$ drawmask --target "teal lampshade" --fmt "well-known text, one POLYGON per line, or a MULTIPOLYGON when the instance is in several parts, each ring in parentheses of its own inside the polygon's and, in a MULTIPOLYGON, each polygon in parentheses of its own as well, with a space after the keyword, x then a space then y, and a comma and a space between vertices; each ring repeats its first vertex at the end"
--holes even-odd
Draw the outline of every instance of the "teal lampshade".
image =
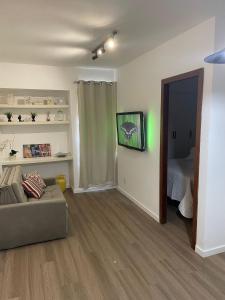
POLYGON ((217 52, 209 56, 204 59, 205 62, 215 64, 225 64, 225 49, 222 50, 217 52))

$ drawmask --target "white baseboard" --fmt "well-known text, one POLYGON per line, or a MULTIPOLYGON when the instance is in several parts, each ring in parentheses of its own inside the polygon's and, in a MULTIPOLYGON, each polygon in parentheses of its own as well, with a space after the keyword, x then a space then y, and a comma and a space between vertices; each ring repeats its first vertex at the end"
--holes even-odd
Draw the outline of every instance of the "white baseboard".
POLYGON ((86 189, 82 188, 74 188, 73 191, 75 194, 78 193, 96 192, 101 191, 112 189, 115 189, 116 187, 117 186, 107 185, 105 186, 91 187, 86 189))
POLYGON ((218 254, 225 252, 225 245, 220 246, 208 249, 203 249, 197 245, 196 244, 195 251, 195 252, 201 256, 202 257, 206 257, 218 254))
POLYGON ((119 186, 117 186, 117 190, 120 192, 130 200, 134 203, 146 213, 150 216, 156 221, 159 223, 159 216, 147 208, 136 199, 136 198, 129 194, 129 193, 119 186))

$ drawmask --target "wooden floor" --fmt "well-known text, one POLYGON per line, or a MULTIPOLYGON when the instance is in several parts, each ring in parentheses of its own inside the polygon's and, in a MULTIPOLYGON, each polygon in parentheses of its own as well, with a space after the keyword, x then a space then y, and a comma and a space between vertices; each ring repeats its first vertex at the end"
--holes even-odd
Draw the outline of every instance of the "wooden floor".
POLYGON ((179 218, 174 219, 171 213, 167 225, 160 225, 139 209, 116 190, 104 192, 74 195, 68 191, 66 195, 69 205, 70 231, 67 239, 23 247, 12 250, 0 252, 0 300, 7 300, 43 300, 63 300, 114 300, 121 299, 125 300, 174 299, 184 300, 189 299, 225 299, 225 258, 224 254, 205 259, 200 258, 191 248, 185 225, 179 218))

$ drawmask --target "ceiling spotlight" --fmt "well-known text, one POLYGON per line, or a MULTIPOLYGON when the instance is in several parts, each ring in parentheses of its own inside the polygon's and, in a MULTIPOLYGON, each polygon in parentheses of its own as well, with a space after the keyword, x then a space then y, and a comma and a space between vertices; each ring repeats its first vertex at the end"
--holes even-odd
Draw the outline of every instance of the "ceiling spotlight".
POLYGON ((105 44, 106 49, 113 49, 115 46, 115 42, 114 37, 112 37, 108 39, 105 44))
POLYGON ((103 55, 106 51, 107 50, 113 49, 115 46, 115 38, 114 38, 117 33, 117 31, 114 31, 109 38, 102 43, 92 51, 93 56, 92 57, 93 61, 94 60, 103 55))
POLYGON ((99 56, 95 53, 92 58, 92 60, 96 60, 98 57, 99 56))
POLYGON ((209 56, 204 59, 205 62, 215 64, 225 64, 225 49, 222 50, 217 52, 209 56))
POLYGON ((103 49, 101 48, 100 47, 97 51, 97 56, 101 56, 103 53, 103 49))

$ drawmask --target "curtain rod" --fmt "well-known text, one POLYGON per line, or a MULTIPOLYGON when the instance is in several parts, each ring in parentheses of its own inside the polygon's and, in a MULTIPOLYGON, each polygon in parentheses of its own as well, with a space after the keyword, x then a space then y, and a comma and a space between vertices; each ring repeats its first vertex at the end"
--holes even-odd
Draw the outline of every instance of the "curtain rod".
POLYGON ((87 83, 88 84, 93 83, 100 84, 104 83, 112 85, 112 84, 116 82, 99 81, 93 81, 95 80, 91 81, 78 80, 73 82, 75 84, 79 84, 81 82, 87 83))

